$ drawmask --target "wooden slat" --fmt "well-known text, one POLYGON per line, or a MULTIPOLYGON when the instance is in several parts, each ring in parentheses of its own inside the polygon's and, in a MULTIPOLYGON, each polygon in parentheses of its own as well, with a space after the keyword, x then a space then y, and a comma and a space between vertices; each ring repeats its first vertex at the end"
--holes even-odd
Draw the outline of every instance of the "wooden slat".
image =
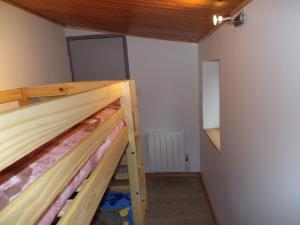
POLYGON ((148 204, 146 199, 142 199, 142 211, 143 215, 142 216, 143 220, 142 218, 143 224, 146 224, 146 215, 147 215, 146 211, 148 208, 148 204))
MULTIPOLYGON (((108 134, 112 132, 116 125, 121 121, 124 116, 124 112, 122 108, 119 111, 97 128, 77 146, 73 150, 68 153, 41 177, 30 186, 19 196, 0 212, 0 224, 29 225, 33 224, 38 220, 41 215, 70 181, 78 171, 85 163, 106 138, 108 134)), ((117 158, 116 163, 119 162, 117 158)))
POLYGON ((137 150, 139 148, 141 144, 140 142, 141 138, 140 140, 140 135, 135 134, 135 139, 137 150))
POLYGON ((73 199, 71 199, 67 200, 67 201, 63 207, 60 211, 58 215, 56 216, 58 217, 62 217, 69 208, 70 208, 74 201, 73 199))
POLYGON ((110 191, 115 192, 126 193, 130 193, 130 189, 129 184, 125 185, 120 185, 112 186, 110 187, 110 191))
POLYGON ((131 97, 131 103, 133 118, 134 127, 135 137, 136 146, 138 158, 138 164, 143 164, 144 166, 144 156, 142 148, 141 139, 140 127, 139 120, 138 103, 136 86, 134 81, 130 81, 129 85, 130 89, 131 97))
POLYGON ((20 106, 24 106, 30 104, 30 101, 27 95, 27 92, 25 88, 21 88, 21 99, 19 100, 19 104, 20 106))
POLYGON ((133 118, 135 133, 135 135, 140 135, 139 115, 138 110, 138 103, 136 91, 136 87, 135 82, 131 81, 130 83, 129 81, 130 89, 131 99, 131 103, 133 118))
MULTIPOLYGON (((139 168, 139 181, 140 189, 142 204, 144 203, 142 202, 146 202, 147 204, 147 196, 146 181, 144 168, 145 167, 141 166, 139 168)), ((142 213, 146 214, 144 209, 146 208, 142 207, 142 213)))
POLYGON ((121 96, 121 91, 122 83, 118 83, 110 86, 75 95, 35 104, 6 113, 0 114, 0 171, 40 146, 68 129, 91 115, 107 105, 113 102, 121 96))
POLYGON ((142 207, 142 215, 143 213, 142 220, 143 224, 146 224, 146 214, 145 209, 148 208, 147 205, 147 196, 146 183, 144 167, 144 156, 142 146, 140 129, 139 120, 138 106, 137 93, 136 86, 134 81, 130 81, 131 102, 131 103, 133 118, 134 125, 135 139, 137 158, 136 157, 138 168, 139 184, 140 196, 139 201, 141 201, 142 207), (143 204, 146 204, 146 207, 143 207, 143 204))
POLYGON ((104 156, 94 172, 92 173, 87 182, 84 186, 80 192, 76 197, 73 203, 59 222, 58 225, 66 225, 70 224, 75 225, 89 225, 102 197, 105 192, 108 185, 121 157, 125 150, 126 145, 128 142, 128 129, 124 127, 117 139, 114 142, 104 156))
POLYGON ((136 145, 135 138, 136 137, 135 132, 135 128, 133 116, 132 98, 130 86, 130 82, 134 81, 129 81, 128 83, 124 83, 123 88, 123 95, 121 99, 121 104, 125 111, 125 118, 129 131, 129 145, 126 151, 126 155, 128 164, 128 171, 129 175, 130 187, 131 198, 133 209, 133 214, 134 224, 143 225, 143 217, 141 195, 141 190, 140 186, 138 170, 139 162, 136 145))
POLYGON ((14 90, 0 91, 0 104, 6 103, 14 101, 20 101, 18 100, 22 99, 22 94, 21 89, 12 89, 14 90))
POLYGON ((128 180, 129 178, 129 176, 127 172, 117 172, 114 177, 114 179, 119 180, 128 180))
POLYGON ((122 166, 127 166, 127 160, 126 155, 124 155, 121 160, 119 165, 122 166))
POLYGON ((143 166, 139 166, 138 171, 139 179, 140 183, 144 182, 145 178, 145 174, 144 167, 143 166))
POLYGON ((130 193, 130 191, 129 182, 124 180, 120 181, 115 181, 115 180, 111 182, 110 186, 110 190, 114 192, 129 193, 130 193))
POLYGON ((114 84, 121 82, 122 81, 84 81, 86 82, 82 82, 62 83, 45 85, 27 88, 25 88, 28 97, 30 98, 51 97, 63 96, 76 94, 91 90, 96 89, 114 84))
POLYGON ((80 191, 87 181, 87 179, 85 179, 82 183, 77 189, 76 192, 80 192, 80 191))
POLYGON ((143 153, 141 139, 140 135, 135 134, 137 135, 135 135, 135 140, 137 152, 139 163, 139 165, 142 164, 144 165, 143 156, 144 158, 143 153))
POLYGON ((137 107, 138 106, 138 102, 136 92, 136 87, 135 82, 131 81, 130 80, 129 85, 130 90, 131 104, 133 109, 137 107))

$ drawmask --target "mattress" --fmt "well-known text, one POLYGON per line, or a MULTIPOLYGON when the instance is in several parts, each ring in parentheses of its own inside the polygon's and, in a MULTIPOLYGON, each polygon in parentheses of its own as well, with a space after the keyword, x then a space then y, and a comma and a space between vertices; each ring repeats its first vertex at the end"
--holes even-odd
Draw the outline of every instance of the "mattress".
MULTIPOLYGON (((47 143, 5 170, 0 173, 0 210, 2 209, 12 201, 47 171, 66 154, 70 151, 86 137, 98 126, 111 117, 118 109, 114 106, 110 106, 96 113, 92 116, 56 138, 47 143)), ((82 168, 70 182, 63 192, 58 196, 53 203, 45 212, 40 219, 37 224, 44 225, 51 224, 62 207, 69 198, 89 175, 95 168, 110 145, 125 125, 124 122, 120 122, 108 136, 99 148, 90 158, 82 168)))

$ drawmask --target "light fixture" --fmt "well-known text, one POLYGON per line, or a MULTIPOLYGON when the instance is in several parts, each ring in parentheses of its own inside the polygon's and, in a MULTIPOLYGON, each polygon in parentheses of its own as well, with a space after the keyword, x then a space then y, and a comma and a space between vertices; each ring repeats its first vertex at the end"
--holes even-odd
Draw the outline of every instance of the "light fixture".
POLYGON ((218 17, 219 16, 215 15, 213 17, 213 24, 216 26, 218 23, 218 17))
POLYGON ((230 23, 234 25, 236 27, 243 25, 245 22, 245 16, 244 12, 243 12, 238 15, 238 16, 233 19, 232 17, 228 16, 220 16, 214 15, 213 18, 213 24, 216 26, 223 23, 224 22, 230 23))

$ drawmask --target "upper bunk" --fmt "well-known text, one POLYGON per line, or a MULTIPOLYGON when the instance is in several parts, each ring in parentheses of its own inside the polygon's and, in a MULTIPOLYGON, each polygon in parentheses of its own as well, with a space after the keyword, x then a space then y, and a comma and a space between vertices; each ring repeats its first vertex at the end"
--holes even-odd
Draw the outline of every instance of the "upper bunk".
POLYGON ((86 127, 90 132, 76 143, 72 150, 67 152, 39 177, 0 211, 0 224, 39 224, 45 213, 70 184, 82 168, 88 167, 89 160, 94 157, 103 146, 108 137, 115 137, 109 139, 110 144, 106 148, 105 155, 103 151, 92 172, 86 175, 88 177, 71 205, 57 224, 89 224, 126 148, 130 181, 130 189, 133 207, 135 224, 144 224, 146 195, 144 176, 144 172, 141 168, 143 164, 141 151, 138 140, 138 127, 134 81, 91 81, 74 83, 55 84, 26 88, 22 88, 0 92, 0 103, 18 102, 21 107, 0 113, 0 169, 2 173, 14 166, 48 143, 69 132, 73 132, 82 124, 90 124, 97 118, 102 118, 100 122, 94 124, 93 129, 86 127), (112 109, 108 116, 104 120, 100 115, 107 109, 107 105, 112 109), (116 101, 120 101, 120 106, 112 106, 116 101))

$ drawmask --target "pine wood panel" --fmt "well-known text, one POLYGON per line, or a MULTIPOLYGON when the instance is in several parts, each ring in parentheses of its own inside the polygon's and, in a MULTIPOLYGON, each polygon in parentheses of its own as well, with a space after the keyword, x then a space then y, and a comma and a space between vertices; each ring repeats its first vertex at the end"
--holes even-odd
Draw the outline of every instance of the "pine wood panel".
POLYGON ((53 97, 71 95, 103 87, 107 86, 121 82, 122 81, 85 81, 83 82, 61 83, 38 86, 34 87, 24 88, 22 89, 25 90, 27 98, 53 97))
POLYGON ((126 155, 123 155, 123 156, 119 164, 119 166, 127 166, 127 160, 126 155))
POLYGON ((18 101, 22 99, 22 90, 20 89, 12 89, 14 90, 1 91, 0 94, 0 104, 6 103, 14 101, 18 101))
POLYGON ((212 21, 213 14, 229 14, 236 11, 239 6, 243 6, 251 0, 134 0, 130 1, 118 0, 87 0, 83 1, 75 0, 5 0, 7 1, 65 26, 85 28, 111 32, 115 33, 154 38, 172 40, 191 42, 197 42, 214 28, 212 21))
POLYGON ((26 90, 23 88, 18 88, 20 89, 16 89, 4 91, 0 91, 0 104, 7 103, 15 101, 18 101, 19 105, 20 106, 24 106, 29 104, 30 103, 30 99, 28 98, 26 90))
POLYGON ((20 88, 21 94, 21 99, 17 102, 19 102, 19 106, 24 106, 30 104, 30 99, 28 98, 26 89, 22 88, 21 90, 20 88))
POLYGON ((129 178, 129 176, 127 172, 117 172, 114 177, 115 180, 128 180, 129 178))
POLYGON ((130 81, 131 105, 132 103, 132 112, 134 123, 134 127, 135 139, 137 156, 138 164, 138 174, 139 178, 140 194, 140 199, 142 202, 143 223, 145 224, 146 218, 146 214, 147 214, 145 210, 148 209, 148 203, 147 196, 146 183, 144 167, 144 157, 142 145, 140 128, 139 121, 138 98, 137 100, 136 86, 134 81, 130 81))
POLYGON ((57 136, 71 127, 99 110, 119 98, 122 93, 122 83, 121 83, 78 94, 40 103, 25 107, 9 112, 0 114, 0 171, 48 141, 57 136))
POLYGON ((110 190, 114 192, 129 193, 130 191, 129 182, 128 180, 116 181, 115 180, 111 182, 110 186, 110 190))
POLYGON ((67 201, 63 207, 60 211, 58 215, 56 216, 60 218, 63 217, 66 212, 70 208, 74 201, 73 199, 71 199, 67 200, 67 201))
POLYGON ((128 147, 126 151, 126 155, 128 167, 128 171, 130 188, 131 198, 133 209, 133 214, 134 224, 145 225, 144 217, 145 213, 143 210, 143 200, 146 200, 146 192, 143 191, 144 187, 140 184, 140 178, 141 174, 139 174, 139 169, 141 165, 141 161, 138 155, 136 143, 135 127, 134 116, 134 99, 133 95, 134 95, 132 88, 130 88, 134 86, 134 81, 127 81, 129 82, 123 85, 123 95, 121 99, 121 104, 125 111, 125 118, 129 131, 129 143, 128 147))
POLYGON ((105 192, 108 185, 121 157, 125 150, 126 145, 128 142, 128 129, 124 128, 121 132, 118 137, 110 147, 106 154, 104 155, 96 169, 91 175, 88 180, 74 200, 73 203, 59 222, 58 225, 66 225, 70 224, 75 225, 89 225, 102 197, 105 192))
MULTIPOLYGON (((0 224, 12 224, 25 225, 34 224, 57 196, 61 192, 74 176, 106 138, 107 136, 124 117, 124 110, 122 108, 95 130, 93 132, 71 151, 67 154, 40 178, 36 181, 6 207, 0 212, 0 224)), ((116 164, 120 161, 116 158, 116 164)))
POLYGON ((204 129, 204 131, 207 135, 214 146, 219 153, 221 152, 221 145, 220 141, 221 143, 220 136, 220 129, 218 128, 212 128, 210 129, 204 129))

